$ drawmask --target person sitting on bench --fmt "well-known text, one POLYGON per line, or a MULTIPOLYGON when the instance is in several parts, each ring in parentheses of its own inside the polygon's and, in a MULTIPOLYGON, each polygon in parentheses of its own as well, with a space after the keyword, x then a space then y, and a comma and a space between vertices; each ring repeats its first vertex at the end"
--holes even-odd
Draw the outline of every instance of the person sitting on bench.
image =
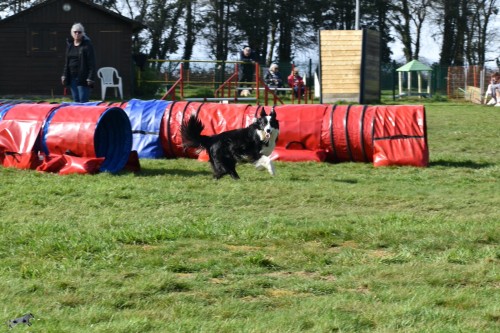
POLYGON ((279 68, 277 64, 273 63, 269 68, 269 69, 264 78, 264 80, 267 86, 272 89, 275 88, 283 88, 283 80, 279 71, 279 68))
POLYGON ((500 108, 500 102, 499 98, 500 92, 500 74, 499 72, 495 72, 492 76, 486 92, 485 100, 485 104, 486 103, 486 99, 488 95, 491 95, 491 99, 487 104, 488 105, 492 105, 499 106, 500 108))
POLYGON ((290 88, 292 88, 294 93, 295 97, 303 97, 305 90, 304 82, 302 77, 299 74, 299 69, 295 67, 292 71, 292 72, 288 77, 288 83, 290 88))

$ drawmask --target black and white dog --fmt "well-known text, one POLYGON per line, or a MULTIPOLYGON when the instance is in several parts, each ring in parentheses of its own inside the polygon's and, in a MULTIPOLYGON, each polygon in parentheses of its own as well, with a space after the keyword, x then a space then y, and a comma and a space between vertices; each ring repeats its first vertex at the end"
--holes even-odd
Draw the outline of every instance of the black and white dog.
POLYGON ((219 179, 228 173, 234 179, 240 179, 236 171, 236 164, 239 162, 251 162, 259 169, 267 169, 271 176, 275 174, 274 167, 269 157, 274 149, 279 132, 279 125, 274 107, 268 116, 263 107, 259 118, 256 118, 254 122, 246 128, 231 130, 210 136, 200 135, 204 128, 204 126, 200 120, 193 114, 181 127, 181 134, 184 148, 201 148, 207 151, 212 168, 214 178, 219 179))

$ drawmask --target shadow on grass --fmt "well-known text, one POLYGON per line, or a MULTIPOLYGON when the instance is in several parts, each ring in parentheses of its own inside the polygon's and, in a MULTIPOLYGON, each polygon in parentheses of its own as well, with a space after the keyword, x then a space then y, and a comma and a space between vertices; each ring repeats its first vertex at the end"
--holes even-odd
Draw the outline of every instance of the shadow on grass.
POLYGON ((350 184, 357 184, 358 182, 358 180, 354 179, 336 179, 333 181, 338 182, 350 184))
POLYGON ((473 161, 469 160, 465 161, 448 161, 444 160, 440 159, 442 160, 431 161, 428 166, 441 166, 457 168, 481 169, 491 167, 495 164, 489 163, 480 163, 473 161))
POLYGON ((168 175, 172 176, 173 175, 185 177, 191 177, 203 175, 204 176, 208 175, 210 176, 213 174, 209 170, 205 171, 195 171, 183 169, 171 169, 157 168, 159 169, 153 168, 142 168, 140 172, 136 173, 136 177, 148 177, 157 176, 168 175))

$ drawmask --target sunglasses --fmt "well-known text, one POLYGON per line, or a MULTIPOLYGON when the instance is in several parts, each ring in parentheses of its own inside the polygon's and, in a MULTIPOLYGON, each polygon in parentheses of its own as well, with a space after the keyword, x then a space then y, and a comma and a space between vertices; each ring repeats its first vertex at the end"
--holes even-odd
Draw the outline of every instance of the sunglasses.
POLYGON ((82 34, 82 31, 73 31, 73 33, 78 34, 82 34))

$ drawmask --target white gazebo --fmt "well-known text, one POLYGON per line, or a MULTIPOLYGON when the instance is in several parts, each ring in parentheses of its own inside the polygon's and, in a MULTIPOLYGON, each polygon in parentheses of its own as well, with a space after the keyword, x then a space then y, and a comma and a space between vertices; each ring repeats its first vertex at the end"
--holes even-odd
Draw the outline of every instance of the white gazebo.
POLYGON ((412 61, 397 69, 399 82, 399 97, 403 96, 403 73, 407 72, 407 96, 412 96, 411 89, 411 76, 412 72, 416 72, 418 76, 418 91, 417 95, 420 96, 426 95, 429 96, 431 95, 430 90, 430 85, 432 72, 432 68, 422 63, 417 60, 412 60, 412 61), (427 82, 426 93, 422 93, 422 72, 429 72, 427 82))

